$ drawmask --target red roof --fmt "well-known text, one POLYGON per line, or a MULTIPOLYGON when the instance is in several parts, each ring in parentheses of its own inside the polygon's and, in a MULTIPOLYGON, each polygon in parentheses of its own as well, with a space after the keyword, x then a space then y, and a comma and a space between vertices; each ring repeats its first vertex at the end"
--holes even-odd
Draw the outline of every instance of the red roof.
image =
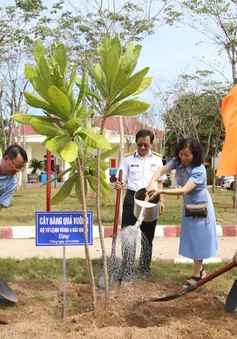
MULTIPOLYGON (((123 123, 124 131, 125 135, 129 135, 134 134, 141 129, 147 129, 152 131, 157 139, 163 139, 163 132, 159 130, 157 130, 153 128, 140 123, 140 121, 135 117, 123 117, 123 123)), ((105 127, 107 130, 114 131, 118 133, 120 132, 119 123, 119 117, 110 117, 106 119, 105 123, 105 127)), ((33 129, 30 125, 24 125, 25 131, 25 135, 37 135, 39 134, 35 131, 33 129)), ((102 120, 100 116, 96 117, 95 118, 95 125, 101 128, 101 124, 102 120)), ((23 125, 18 126, 20 127, 21 134, 23 134, 23 125)), ((17 128, 16 128, 16 134, 17 132, 17 128)))
MULTIPOLYGON (((163 139, 163 132, 154 128, 145 125, 140 122, 137 118, 138 117, 122 117, 124 130, 125 135, 129 135, 134 134, 134 135, 141 129, 147 129, 152 131, 157 139, 163 139)), ((114 131, 118 133, 120 132, 119 121, 119 117, 110 117, 105 120, 105 128, 108 130, 114 131)), ((101 127, 102 119, 99 115, 98 117, 95 117, 95 122, 96 126, 101 127)))

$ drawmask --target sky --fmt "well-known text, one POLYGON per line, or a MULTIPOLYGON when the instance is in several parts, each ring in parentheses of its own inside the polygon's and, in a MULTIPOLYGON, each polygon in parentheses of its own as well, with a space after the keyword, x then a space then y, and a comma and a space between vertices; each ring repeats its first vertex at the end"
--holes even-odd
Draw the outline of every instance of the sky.
MULTIPOLYGON (((196 70, 205 70, 209 67, 199 60, 203 58, 209 64, 215 64, 216 60, 220 63, 217 67, 221 70, 230 81, 231 77, 231 70, 224 55, 220 57, 217 56, 217 47, 204 38, 202 34, 191 28, 187 27, 178 28, 174 26, 166 26, 168 25, 159 27, 153 35, 147 37, 141 42, 142 48, 137 67, 137 70, 141 69, 145 67, 150 67, 148 75, 153 77, 153 81, 151 89, 145 91, 140 97, 142 100, 150 102, 153 100, 152 88, 155 88, 155 83, 159 84, 162 89, 166 89, 170 83, 175 82, 179 75, 184 73, 191 74, 195 73, 196 70)), ((214 77, 215 80, 222 81, 226 81, 217 71, 214 77)), ((15 0, 2 0, 8 5, 12 4, 15 0)), ((54 0, 46 0, 47 5, 56 1, 54 0)))
MULTIPOLYGON (((170 82, 174 82, 177 78, 179 74, 192 74, 199 70, 213 70, 207 65, 213 65, 223 73, 224 73, 225 77, 216 71, 212 79, 219 81, 231 80, 231 69, 224 55, 220 56, 217 55, 218 48, 207 40, 205 40, 202 34, 191 28, 187 27, 179 28, 175 27, 163 26, 156 31, 154 35, 146 37, 142 43, 142 49, 138 66, 139 69, 147 66, 151 68, 148 75, 154 77, 153 82, 158 83, 161 88, 166 88, 170 82), (205 60, 205 63, 204 63, 200 60, 205 60)), ((151 92, 148 96, 152 96, 151 92)))

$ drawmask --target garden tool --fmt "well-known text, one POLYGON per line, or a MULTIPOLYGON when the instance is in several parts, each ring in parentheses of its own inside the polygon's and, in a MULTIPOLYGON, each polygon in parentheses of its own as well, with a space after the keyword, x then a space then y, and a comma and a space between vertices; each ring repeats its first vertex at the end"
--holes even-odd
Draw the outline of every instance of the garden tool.
POLYGON ((10 307, 15 305, 18 301, 17 295, 15 293, 8 285, 4 280, 0 278, 0 308, 5 307, 10 307))
POLYGON ((227 313, 231 313, 236 310, 237 304, 237 280, 235 280, 231 289, 227 297, 225 306, 225 310, 227 313))
POLYGON ((208 282, 224 273, 233 268, 237 265, 237 264, 233 262, 229 264, 214 272, 198 281, 191 285, 187 287, 176 293, 170 294, 164 297, 155 297, 150 300, 152 301, 159 302, 163 301, 167 301, 175 299, 182 296, 183 295, 194 290, 208 282))
MULTIPOLYGON (((118 227, 118 223, 120 207, 121 194, 121 190, 117 190, 115 209, 114 224, 113 228, 112 243, 111 255, 108 259, 108 267, 109 287, 112 288, 114 284, 114 283, 118 282, 118 274, 121 261, 121 259, 117 258, 116 255, 116 244, 118 227)), ((99 288, 103 289, 105 288, 104 275, 104 271, 103 266, 102 266, 99 273, 98 284, 99 288)), ((122 182, 122 178, 123 172, 120 168, 119 173, 118 181, 122 182)))

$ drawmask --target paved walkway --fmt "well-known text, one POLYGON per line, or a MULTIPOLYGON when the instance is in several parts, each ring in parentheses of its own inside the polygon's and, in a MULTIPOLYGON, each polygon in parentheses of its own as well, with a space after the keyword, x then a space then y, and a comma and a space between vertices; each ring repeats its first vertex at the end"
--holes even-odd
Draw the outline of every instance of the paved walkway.
MULTIPOLYGON (((63 247, 51 246, 35 246, 35 239, 0 239, 0 254, 1 258, 7 258, 9 257, 18 259, 22 259, 31 257, 48 258, 52 257, 59 258, 63 258, 63 247)), ((175 237, 154 238, 153 249, 153 259, 167 260, 174 263, 183 262, 189 262, 187 258, 182 257, 178 254, 179 242, 179 238, 175 237)), ((206 263, 215 262, 221 262, 227 260, 231 260, 237 248, 237 237, 219 237, 219 249, 214 257, 206 260, 206 263)), ((84 246, 71 246, 66 248, 66 258, 73 258, 78 257, 83 258, 85 257, 84 250, 84 246)), ((93 246, 90 246, 91 258, 100 258, 101 256, 100 242, 98 238, 95 238, 93 246)), ((109 256, 111 250, 112 238, 104 238, 106 250, 109 256)), ((117 249, 121 248, 119 239, 117 243, 117 249)))

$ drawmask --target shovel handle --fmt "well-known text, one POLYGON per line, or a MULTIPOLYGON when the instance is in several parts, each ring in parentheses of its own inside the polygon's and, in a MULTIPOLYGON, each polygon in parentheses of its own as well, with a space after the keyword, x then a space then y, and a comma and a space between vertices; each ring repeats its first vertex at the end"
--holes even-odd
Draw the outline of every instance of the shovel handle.
POLYGON ((231 262, 231 263, 223 267, 207 276, 198 281, 195 285, 198 287, 205 284, 206 283, 226 272, 237 266, 237 264, 235 262, 231 262))
MULTIPOLYGON (((117 235, 118 223, 120 207, 121 192, 121 188, 120 190, 117 190, 116 200, 115 209, 114 223, 113 230, 113 242, 116 239, 117 235)), ((120 182, 122 181, 123 171, 121 168, 119 171, 118 181, 120 182)))

